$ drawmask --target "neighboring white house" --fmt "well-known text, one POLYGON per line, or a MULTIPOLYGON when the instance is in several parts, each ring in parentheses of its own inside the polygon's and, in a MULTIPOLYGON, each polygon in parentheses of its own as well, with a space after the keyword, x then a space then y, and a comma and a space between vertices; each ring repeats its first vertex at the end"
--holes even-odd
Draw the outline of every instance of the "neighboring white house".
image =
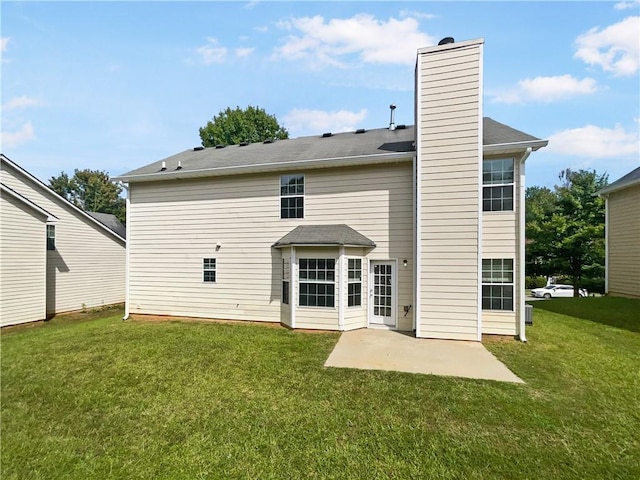
POLYGON ((606 225, 605 290, 608 294, 633 298, 640 298, 640 166, 598 192, 606 201, 606 225))
POLYGON ((482 116, 482 61, 483 39, 420 49, 417 54, 416 79, 416 126, 390 124, 389 128, 211 148, 198 147, 132 171, 118 178, 128 184, 128 275, 126 315, 131 313, 279 322, 292 328, 345 330, 369 327, 415 331, 415 336, 480 341, 483 334, 519 335, 524 341, 524 163, 531 152, 546 146, 547 142, 482 116))
POLYGON ((61 197, 39 180, 5 156, 0 154, 0 327, 44 319, 57 313, 124 302, 125 294, 125 273, 126 243, 123 237, 61 197))

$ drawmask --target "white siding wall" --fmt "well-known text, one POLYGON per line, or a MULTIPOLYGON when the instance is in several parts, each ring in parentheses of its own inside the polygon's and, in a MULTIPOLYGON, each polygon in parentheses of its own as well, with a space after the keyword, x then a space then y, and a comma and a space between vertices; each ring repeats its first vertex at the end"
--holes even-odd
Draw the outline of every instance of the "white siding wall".
MULTIPOLYGON (((131 184, 131 230, 130 313, 158 314, 276 322, 281 321, 281 252, 270 246, 300 224, 347 224, 376 243, 377 247, 367 253, 369 259, 412 258, 412 189, 411 157, 405 162, 389 165, 336 169, 318 169, 298 172, 305 174, 305 219, 280 220, 279 174, 264 174, 217 177, 206 179, 131 184), (216 257, 218 266, 218 283, 206 286, 201 280, 203 257, 216 257), (217 253, 214 246, 219 242, 221 246, 217 253)), ((337 311, 331 320, 318 308, 310 312, 296 311, 296 328, 310 328, 312 322, 337 326, 337 311)), ((402 272, 401 284, 410 287, 400 293, 399 305, 411 303, 412 292, 410 272, 402 272)), ((332 257, 338 259, 338 248, 333 248, 332 257)), ((296 257, 302 256, 301 249, 296 248, 296 257)), ((297 292, 290 301, 297 301, 297 292)))
POLYGON ((419 224, 417 246, 419 262, 417 274, 420 284, 418 293, 420 313, 417 335, 423 337, 472 340, 478 340, 478 285, 479 177, 481 142, 481 67, 482 45, 480 41, 419 50, 416 74, 417 104, 417 168, 419 224))
POLYGON ((56 251, 47 251, 47 315, 51 314, 123 302, 125 294, 125 242, 114 237, 67 205, 53 192, 44 191, 31 180, 9 166, 3 163, 2 182, 57 217, 56 228, 56 251))
POLYGON ((0 326, 10 325, 46 319, 46 293, 45 289, 46 269, 46 217, 32 210, 10 196, 2 193, 0 201, 0 326))
MULTIPOLYGON (((483 212, 482 219, 482 259, 514 259, 514 310, 510 312, 502 311, 482 310, 482 334, 515 335, 517 331, 518 306, 520 298, 519 278, 518 228, 519 230, 518 213, 520 207, 519 188, 519 162, 517 156, 514 160, 514 173, 515 177, 514 192, 514 211, 494 212, 483 212)), ((507 155, 495 158, 509 158, 507 155)))
POLYGON ((608 289, 610 294, 636 298, 640 298, 640 184, 610 194, 608 198, 608 289))

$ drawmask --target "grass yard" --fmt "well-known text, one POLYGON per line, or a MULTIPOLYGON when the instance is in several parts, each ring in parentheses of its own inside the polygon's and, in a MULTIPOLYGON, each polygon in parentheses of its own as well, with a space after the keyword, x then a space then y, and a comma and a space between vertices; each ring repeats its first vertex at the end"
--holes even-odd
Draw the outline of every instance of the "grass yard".
POLYGON ((640 479, 640 336, 638 332, 640 301, 625 303, 620 299, 589 299, 558 299, 534 304, 534 325, 528 329, 529 344, 512 341, 489 342, 485 345, 527 383, 522 385, 391 372, 324 369, 323 364, 338 338, 339 334, 294 332, 277 327, 245 324, 120 321, 121 311, 102 312, 82 319, 56 319, 46 324, 3 331, 1 339, 1 475, 3 479, 158 479, 238 478, 267 479, 331 478, 392 479, 640 479))

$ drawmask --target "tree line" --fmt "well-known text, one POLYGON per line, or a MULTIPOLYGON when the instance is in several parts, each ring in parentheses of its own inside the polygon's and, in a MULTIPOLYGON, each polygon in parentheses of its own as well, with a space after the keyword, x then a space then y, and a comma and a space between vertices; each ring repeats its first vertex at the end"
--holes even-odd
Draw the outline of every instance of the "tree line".
POLYGON ((604 286, 605 238, 605 201, 595 193, 608 184, 608 174, 599 174, 594 171, 565 169, 559 173, 559 183, 552 189, 544 187, 530 187, 526 189, 526 273, 529 278, 544 277, 563 277, 574 286, 574 296, 578 296, 579 288, 585 287, 589 290, 603 292, 604 286))

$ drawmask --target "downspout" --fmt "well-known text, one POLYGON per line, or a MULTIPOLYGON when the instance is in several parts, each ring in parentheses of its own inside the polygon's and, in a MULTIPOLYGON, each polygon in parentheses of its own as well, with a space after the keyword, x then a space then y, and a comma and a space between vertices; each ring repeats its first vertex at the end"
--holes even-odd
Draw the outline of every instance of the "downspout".
POLYGON ((130 290, 129 286, 130 278, 130 250, 131 234, 130 191, 130 187, 127 183, 123 185, 127 192, 126 201, 126 223, 125 227, 126 231, 125 247, 126 245, 125 256, 125 308, 124 315, 122 320, 124 321, 128 319, 130 314, 130 290))
POLYGON ((346 299, 347 295, 346 294, 345 284, 348 273, 348 265, 345 269, 345 248, 342 244, 339 249, 339 258, 338 263, 339 267, 338 272, 338 289, 339 293, 338 306, 338 330, 343 331, 344 329, 344 322, 346 299), (346 271, 347 275, 344 275, 346 271))
POLYGON ((605 294, 609 295, 609 194, 604 194, 605 204, 605 294))
POLYGON ((528 147, 520 160, 519 169, 519 225, 519 284, 518 288, 519 300, 519 310, 518 337, 520 341, 527 343, 525 331, 526 309, 524 294, 525 276, 525 242, 526 238, 525 231, 525 162, 532 151, 531 147, 528 147))

